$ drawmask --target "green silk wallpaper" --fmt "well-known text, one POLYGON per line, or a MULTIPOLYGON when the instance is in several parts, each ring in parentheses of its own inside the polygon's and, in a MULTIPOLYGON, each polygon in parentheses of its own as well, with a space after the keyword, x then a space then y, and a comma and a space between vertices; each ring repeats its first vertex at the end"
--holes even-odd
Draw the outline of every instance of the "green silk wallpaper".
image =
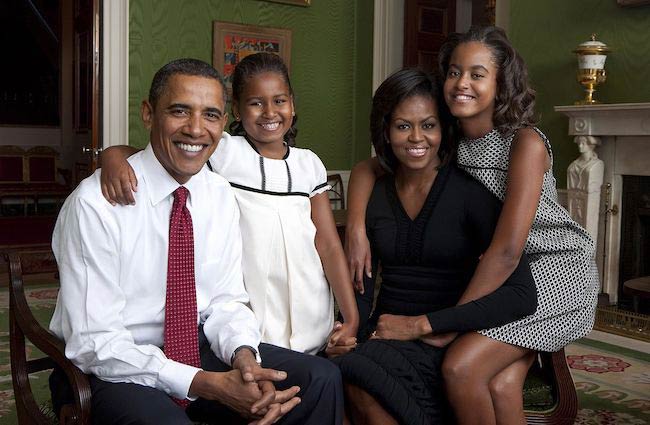
POLYGON ((596 89, 595 98, 605 103, 650 102, 650 84, 648 77, 650 66, 650 6, 623 8, 617 5, 616 0, 511 0, 509 37, 528 65, 533 86, 537 91, 537 111, 541 118, 539 126, 551 140, 555 157, 554 171, 560 188, 566 188, 566 168, 578 155, 577 147, 568 133, 568 118, 554 111, 553 106, 569 105, 585 96, 582 88, 576 81, 577 60, 572 51, 581 43, 588 40, 592 33, 596 33, 598 40, 607 44, 612 50, 606 61, 607 81, 596 89))
POLYGON ((239 23, 292 29, 291 78, 296 97, 299 133, 297 141, 298 146, 310 148, 318 154, 328 169, 349 169, 357 160, 367 157, 369 152, 368 125, 372 92, 372 44, 373 0, 312 0, 310 8, 253 0, 181 0, 177 1, 129 0, 129 144, 141 147, 146 145, 148 137, 139 117, 140 101, 146 97, 151 79, 156 70, 170 60, 181 57, 194 57, 212 63, 212 21, 217 20, 239 23))

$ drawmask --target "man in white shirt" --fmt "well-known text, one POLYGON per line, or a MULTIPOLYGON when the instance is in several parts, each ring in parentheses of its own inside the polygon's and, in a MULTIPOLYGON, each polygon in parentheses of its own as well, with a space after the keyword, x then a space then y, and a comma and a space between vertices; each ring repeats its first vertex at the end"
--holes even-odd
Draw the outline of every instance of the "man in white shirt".
MULTIPOLYGON (((142 118, 150 134, 150 145, 129 159, 139 182, 135 205, 113 207, 102 197, 99 172, 84 180, 64 204, 56 224, 52 245, 60 270, 61 289, 50 329, 66 342, 66 356, 91 378, 93 424, 190 424, 194 421, 223 423, 243 417, 263 425, 282 419, 285 424, 333 424, 342 422, 342 388, 339 370, 326 360, 261 343, 258 325, 248 305, 241 272, 241 241, 238 208, 228 181, 203 167, 219 141, 226 121, 224 81, 211 66, 199 60, 181 59, 167 64, 155 74, 147 101, 142 101, 142 118), (184 337, 180 341, 196 354, 196 366, 170 359, 166 317, 171 308, 169 287, 176 285, 171 268, 179 251, 184 255, 192 249, 176 248, 177 232, 169 223, 179 209, 174 203, 179 190, 189 194, 182 202, 189 214, 189 234, 193 236, 193 256, 181 267, 191 267, 192 290, 182 294, 194 303, 189 314, 190 329, 196 317, 198 343, 184 337)), ((59 400, 56 372, 52 378, 53 400, 59 400)))

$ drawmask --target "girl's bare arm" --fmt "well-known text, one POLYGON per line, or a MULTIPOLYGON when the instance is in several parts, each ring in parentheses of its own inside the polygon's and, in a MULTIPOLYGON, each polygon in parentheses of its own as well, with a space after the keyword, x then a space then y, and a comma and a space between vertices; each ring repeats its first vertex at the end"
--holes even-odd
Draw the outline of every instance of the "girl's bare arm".
POLYGON ((528 237, 540 200, 544 175, 550 166, 550 158, 541 137, 532 129, 526 128, 518 131, 512 144, 510 155, 510 164, 508 172, 508 180, 504 202, 491 243, 483 255, 467 288, 457 304, 463 304, 489 294, 502 285, 518 265, 528 237))
POLYGON ((366 233, 365 220, 366 210, 376 179, 383 174, 377 158, 370 158, 358 163, 352 170, 348 187, 348 201, 345 246, 349 268, 356 290, 363 292, 363 275, 371 276, 372 272, 370 248, 366 233))
POLYGON ((340 333, 341 336, 356 336, 359 321, 359 317, 350 275, 346 265, 344 254, 333 216, 328 195, 325 192, 311 197, 312 220, 316 228, 315 245, 321 259, 326 277, 331 286, 344 319, 343 326, 340 333))
POLYGON ((137 191, 137 179, 130 164, 128 163, 127 158, 139 150, 129 146, 113 146, 105 149, 101 155, 101 186, 103 195, 113 206, 117 203, 122 205, 131 204, 135 204, 133 192, 137 191))

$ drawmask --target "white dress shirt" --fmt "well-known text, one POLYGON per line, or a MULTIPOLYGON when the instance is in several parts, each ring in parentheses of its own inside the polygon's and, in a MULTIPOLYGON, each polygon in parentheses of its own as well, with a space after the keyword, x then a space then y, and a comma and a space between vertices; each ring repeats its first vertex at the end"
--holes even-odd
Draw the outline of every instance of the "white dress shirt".
MULTIPOLYGON (((145 150, 132 156, 129 161, 138 179, 138 190, 135 194, 136 205, 112 207, 101 195, 99 170, 82 182, 66 201, 59 215, 54 232, 52 246, 59 266, 61 287, 50 329, 66 342, 66 356, 83 371, 109 382, 128 382, 156 388, 178 398, 186 398, 192 381, 199 369, 168 359, 162 351, 165 309, 169 223, 174 191, 180 186, 159 163, 150 145, 145 150)), ((243 345, 259 348, 260 336, 255 316, 247 305, 249 298, 244 288, 241 267, 242 246, 239 225, 239 212, 233 192, 227 181, 205 168, 183 185, 190 191, 187 205, 193 220, 198 321, 203 327, 214 354, 228 365, 235 349, 243 345)))

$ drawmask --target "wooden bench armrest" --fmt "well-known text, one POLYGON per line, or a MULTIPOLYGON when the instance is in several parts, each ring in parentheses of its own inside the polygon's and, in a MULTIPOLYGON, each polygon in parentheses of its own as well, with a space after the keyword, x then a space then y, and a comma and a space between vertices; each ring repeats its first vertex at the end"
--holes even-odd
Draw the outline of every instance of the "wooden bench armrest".
POLYGON ((539 424, 572 425, 577 415, 578 404, 576 391, 574 385, 566 360, 564 348, 552 353, 544 352, 540 353, 542 368, 551 370, 556 392, 554 396, 557 400, 555 407, 551 412, 546 413, 526 412, 527 424, 539 424))

